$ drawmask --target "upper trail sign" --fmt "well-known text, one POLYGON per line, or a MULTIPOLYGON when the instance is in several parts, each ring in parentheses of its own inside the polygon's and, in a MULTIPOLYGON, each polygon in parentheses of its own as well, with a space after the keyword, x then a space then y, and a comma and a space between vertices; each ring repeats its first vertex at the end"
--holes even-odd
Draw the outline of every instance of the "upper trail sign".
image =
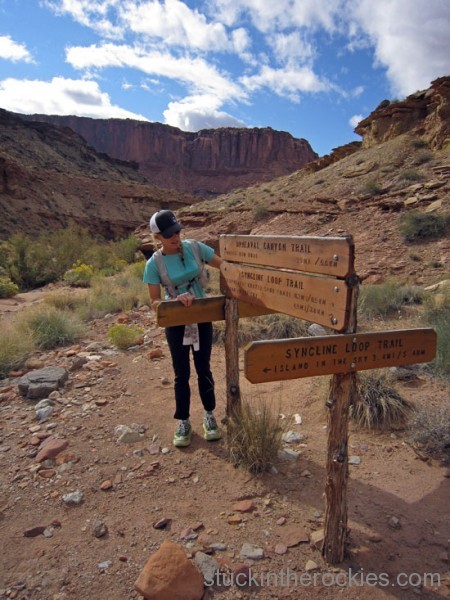
POLYGON ((227 293, 240 300, 327 326, 332 329, 342 331, 346 329, 349 317, 351 276, 353 276, 354 246, 351 238, 329 238, 278 236, 227 236, 220 238, 221 255, 226 261, 221 270, 227 293))
POLYGON ((350 237, 335 238, 288 236, 227 235, 220 238, 220 247, 221 257, 227 261, 279 268, 344 278, 352 274, 354 254, 354 244, 350 237))

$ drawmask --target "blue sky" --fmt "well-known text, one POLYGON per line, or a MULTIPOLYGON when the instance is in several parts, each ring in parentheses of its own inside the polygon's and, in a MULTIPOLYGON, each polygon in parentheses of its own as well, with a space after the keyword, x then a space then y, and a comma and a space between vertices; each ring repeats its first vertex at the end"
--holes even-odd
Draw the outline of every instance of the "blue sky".
POLYGON ((333 148, 361 138, 352 131, 358 121, 369 115, 383 99, 402 98, 421 89, 427 89, 434 78, 450 74, 450 0, 164 0, 0 0, 0 108, 20 113, 69 114, 99 118, 128 118, 161 122, 189 131, 225 126, 270 127, 307 139, 319 156, 329 153, 333 148))

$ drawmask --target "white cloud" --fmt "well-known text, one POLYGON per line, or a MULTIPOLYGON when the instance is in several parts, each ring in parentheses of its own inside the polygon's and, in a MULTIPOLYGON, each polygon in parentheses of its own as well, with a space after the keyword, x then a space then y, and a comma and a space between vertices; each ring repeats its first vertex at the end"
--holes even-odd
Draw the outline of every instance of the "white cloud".
POLYGON ((433 79, 450 73, 450 3, 446 0, 364 0, 353 0, 356 10, 354 14, 360 27, 370 38, 375 48, 375 56, 378 63, 387 68, 387 75, 391 83, 393 93, 397 95, 408 95, 419 89, 427 88, 433 79))
POLYGON ((30 63, 34 62, 33 58, 27 49, 25 45, 13 41, 9 35, 0 35, 0 58, 11 61, 16 62, 22 61, 30 63))
POLYGON ((185 3, 178 0, 167 0, 163 3, 156 1, 138 2, 134 0, 128 0, 120 5, 120 18, 123 25, 132 32, 160 40, 166 45, 172 45, 205 51, 216 51, 232 49, 232 44, 229 39, 226 29, 221 22, 208 22, 206 16, 195 9, 190 9, 185 3))
POLYGON ((299 31, 292 31, 286 34, 282 33, 275 34, 268 37, 268 41, 274 52, 276 59, 279 63, 289 63, 299 61, 303 63, 311 61, 315 53, 313 47, 310 43, 303 39, 299 31))
POLYGON ((358 124, 358 123, 364 119, 363 115, 359 114, 355 115, 353 115, 349 120, 349 125, 354 129, 358 124))
POLYGON ((218 19, 230 26, 247 16, 259 31, 269 33, 277 31, 290 30, 294 27, 313 29, 321 28, 327 31, 334 31, 339 13, 345 0, 280 0, 273 2, 266 0, 215 0, 214 5, 214 10, 218 19))
POLYGON ((165 123, 183 130, 195 132, 201 129, 208 129, 222 127, 245 127, 245 124, 228 113, 219 110, 220 104, 215 96, 201 95, 187 97, 178 102, 170 102, 167 109, 164 111, 165 123))
POLYGON ((317 77, 312 70, 306 67, 300 68, 295 68, 287 67, 279 69, 274 69, 269 66, 264 65, 258 74, 251 76, 243 76, 241 79, 242 84, 250 91, 255 91, 265 87, 280 96, 287 97, 292 101, 297 102, 300 100, 300 92, 305 93, 323 92, 331 90, 336 88, 332 84, 317 77))
POLYGON ((97 118, 127 118, 141 120, 148 120, 144 116, 130 112, 112 104, 108 94, 102 92, 96 82, 91 81, 67 79, 60 77, 55 77, 49 82, 38 80, 19 80, 11 78, 0 81, 0 104, 4 109, 25 114, 41 113, 46 114, 73 115, 97 118))
POLYGON ((137 69, 149 75, 168 78, 188 85, 192 93, 205 93, 214 95, 222 101, 231 99, 245 101, 246 93, 225 74, 220 73, 215 67, 199 57, 176 57, 167 52, 154 51, 147 52, 139 48, 109 44, 99 46, 81 47, 75 47, 67 49, 67 60, 74 68, 79 69, 95 70, 108 67, 125 67, 137 69))
POLYGON ((42 0, 43 4, 57 15, 61 16, 68 15, 81 25, 88 27, 100 34, 108 38, 119 39, 123 36, 123 30, 120 24, 113 23, 113 18, 120 0, 42 0))

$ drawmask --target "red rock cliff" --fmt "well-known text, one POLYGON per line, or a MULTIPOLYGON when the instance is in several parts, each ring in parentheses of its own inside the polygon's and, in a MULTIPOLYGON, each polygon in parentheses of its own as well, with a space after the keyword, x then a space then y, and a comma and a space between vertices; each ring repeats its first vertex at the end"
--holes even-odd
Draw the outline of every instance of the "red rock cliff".
POLYGON ((318 157, 306 140, 292 137, 289 133, 277 131, 270 128, 224 128, 200 131, 195 133, 184 132, 179 129, 158 123, 116 119, 98 119, 70 116, 34 115, 26 118, 48 122, 61 127, 69 127, 80 135, 99 152, 103 152, 114 158, 138 162, 140 172, 155 184, 205 196, 213 196, 290 173, 297 170, 318 157))

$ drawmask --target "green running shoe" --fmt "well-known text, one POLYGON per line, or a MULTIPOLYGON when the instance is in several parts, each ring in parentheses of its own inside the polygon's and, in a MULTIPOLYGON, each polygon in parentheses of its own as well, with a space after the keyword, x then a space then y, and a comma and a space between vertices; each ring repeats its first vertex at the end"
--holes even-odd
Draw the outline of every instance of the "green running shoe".
POLYGON ((203 421, 204 438, 208 441, 213 441, 221 439, 222 435, 215 418, 213 414, 209 414, 207 413, 204 418, 203 421))
POLYGON ((180 421, 174 434, 173 441, 173 445, 177 447, 185 447, 189 445, 191 441, 192 432, 192 428, 189 422, 185 421, 180 421))

